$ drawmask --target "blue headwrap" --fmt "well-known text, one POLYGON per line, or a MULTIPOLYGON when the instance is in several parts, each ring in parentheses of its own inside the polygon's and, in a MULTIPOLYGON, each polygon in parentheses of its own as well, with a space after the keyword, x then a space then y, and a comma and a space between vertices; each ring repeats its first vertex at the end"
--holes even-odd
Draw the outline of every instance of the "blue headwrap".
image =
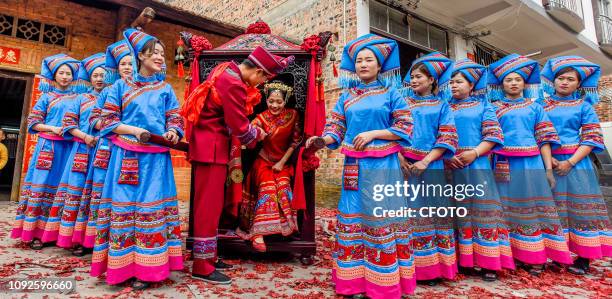
POLYGON ((44 93, 57 90, 57 84, 54 77, 56 72, 61 66, 65 64, 69 66, 72 72, 73 78, 72 87, 73 89, 76 79, 77 81, 80 62, 77 60, 65 54, 57 54, 43 59, 41 67, 41 73, 36 76, 40 78, 38 89, 44 93))
POLYGON ((592 105, 596 104, 599 100, 599 96, 597 91, 599 78, 600 78, 601 74, 600 66, 585 59, 579 56, 560 56, 548 60, 541 71, 542 81, 541 88, 543 92, 549 95, 555 94, 554 81, 555 77, 559 71, 569 67, 575 70, 580 75, 580 86, 576 91, 575 98, 582 97, 581 93, 584 94, 584 100, 592 105))
MULTIPOLYGON (((152 40, 159 41, 158 39, 152 36, 145 33, 132 28, 129 28, 122 33, 130 49, 130 55, 132 55, 133 75, 132 79, 137 82, 142 82, 147 81, 139 74, 137 65, 138 55, 142 50, 147 43, 152 40)), ((156 80, 161 81, 165 80, 166 65, 163 63, 161 71, 155 74, 156 80)))
POLYGON ((102 53, 97 53, 93 55, 86 58, 81 61, 81 65, 79 69, 79 73, 77 81, 75 85, 75 91, 78 93, 89 93, 92 89, 91 80, 91 76, 94 70, 99 67, 104 67, 105 59, 105 55, 102 53))
POLYGON ((511 54, 489 65, 488 70, 488 96, 491 101, 504 99, 505 95, 503 88, 503 79, 509 74, 514 72, 520 75, 525 80, 525 86, 522 97, 532 99, 538 98, 539 94, 540 72, 539 64, 535 61, 518 54, 511 54))
POLYGON ((110 85, 117 81, 120 77, 118 70, 119 63, 121 59, 130 54, 130 49, 127 42, 125 40, 121 40, 112 44, 107 47, 106 52, 106 57, 105 66, 107 73, 105 77, 105 83, 110 85))
POLYGON ((344 48, 340 65, 341 74, 339 80, 339 86, 343 88, 351 88, 356 86, 361 82, 356 73, 355 64, 356 59, 359 52, 364 49, 369 49, 374 53, 381 67, 378 79, 386 86, 400 87, 401 82, 400 71, 399 49, 396 41, 373 34, 367 34, 349 42, 344 48))
POLYGON ((425 66, 432 77, 437 81, 438 87, 438 91, 437 95, 443 98, 450 98, 450 90, 449 83, 451 76, 450 72, 448 70, 453 61, 439 52, 432 52, 413 61, 411 66, 403 81, 405 86, 402 90, 403 95, 412 95, 414 92, 409 87, 411 75, 414 66, 421 63, 425 66))
MULTIPOLYGON (((476 63, 471 60, 466 58, 457 61, 452 64, 448 71, 452 78, 457 72, 461 73, 468 81, 474 85, 471 96, 475 97, 481 100, 486 100, 487 74, 486 67, 476 63)), ((450 96, 446 99, 449 100, 450 96)))

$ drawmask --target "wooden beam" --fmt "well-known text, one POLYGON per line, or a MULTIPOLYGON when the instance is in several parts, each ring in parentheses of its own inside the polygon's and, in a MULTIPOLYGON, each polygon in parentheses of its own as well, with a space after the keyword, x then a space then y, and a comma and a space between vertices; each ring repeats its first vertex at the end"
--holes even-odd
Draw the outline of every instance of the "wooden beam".
POLYGON ((156 12, 156 20, 159 20, 178 25, 198 30, 212 33, 227 37, 232 38, 244 33, 244 28, 237 26, 228 24, 224 24, 204 17, 198 16, 188 12, 179 10, 151 0, 107 0, 85 1, 74 0, 72 1, 82 3, 87 2, 91 3, 93 2, 111 4, 114 6, 123 6, 132 8, 141 11, 146 7, 152 7, 156 12))

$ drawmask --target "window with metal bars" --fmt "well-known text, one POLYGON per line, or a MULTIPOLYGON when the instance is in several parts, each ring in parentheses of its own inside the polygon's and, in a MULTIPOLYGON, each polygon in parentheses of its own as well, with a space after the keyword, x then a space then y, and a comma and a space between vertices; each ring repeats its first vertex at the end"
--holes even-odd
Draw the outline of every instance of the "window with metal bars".
POLYGON ((487 66, 492 63, 498 60, 506 55, 506 53, 502 52, 491 47, 478 42, 473 42, 473 51, 476 62, 482 65, 487 66))
POLYGON ((68 35, 68 31, 66 27, 56 25, 28 19, 2 14, 0 14, 0 35, 9 36, 16 38, 58 46, 66 46, 68 35))
POLYGON ((429 23, 414 16, 377 1, 369 1, 369 15, 370 27, 375 30, 383 32, 391 36, 395 39, 414 44, 426 49, 438 51, 444 54, 448 54, 448 39, 446 30, 429 23))

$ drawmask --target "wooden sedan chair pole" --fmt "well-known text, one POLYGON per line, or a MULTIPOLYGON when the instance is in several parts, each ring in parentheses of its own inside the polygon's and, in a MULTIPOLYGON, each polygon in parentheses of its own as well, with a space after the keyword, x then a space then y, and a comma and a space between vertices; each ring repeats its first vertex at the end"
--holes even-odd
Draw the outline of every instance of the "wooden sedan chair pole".
MULTIPOLYGON (((239 36, 215 49, 195 52, 191 42, 198 39, 185 31, 181 33, 181 47, 185 47, 185 56, 192 66, 192 73, 194 61, 198 66, 199 72, 186 78, 187 82, 195 78, 198 82, 191 82, 191 86, 201 83, 207 78, 209 72, 219 63, 231 60, 241 62, 257 45, 262 45, 273 54, 282 56, 295 55, 295 61, 285 72, 294 77, 294 107, 300 114, 300 118, 303 122, 304 133, 303 140, 311 136, 320 135, 325 121, 325 106, 321 62, 326 54, 326 48, 332 34, 328 31, 307 37, 301 45, 296 45, 270 33, 268 25, 260 21, 250 25, 245 34, 239 36)), ((315 170, 318 165, 318 159, 314 154, 317 149, 324 147, 324 143, 318 142, 312 148, 305 150, 302 143, 295 152, 290 162, 303 167, 306 171, 300 173, 299 181, 303 181, 303 187, 293 183, 295 194, 297 187, 305 199, 305 209, 298 212, 298 222, 299 232, 289 237, 275 236, 266 237, 267 252, 284 252, 298 255, 302 264, 311 265, 316 252, 315 231, 315 170)), ((228 219, 225 214, 221 220, 218 238, 218 254, 231 253, 249 254, 255 252, 248 242, 229 232, 238 226, 238 219, 228 219)), ((188 143, 182 142, 175 145, 169 143, 161 136, 147 134, 140 139, 182 151, 188 151, 188 143)), ((243 171, 245 176, 257 153, 252 150, 243 150, 243 171)), ((189 228, 189 236, 187 240, 187 247, 192 249, 194 220, 190 207, 189 228)), ((251 117, 265 109, 265 101, 261 100, 251 117)), ((190 206, 193 206, 194 183, 192 174, 190 206)), ((295 183, 298 175, 296 171, 295 183)))

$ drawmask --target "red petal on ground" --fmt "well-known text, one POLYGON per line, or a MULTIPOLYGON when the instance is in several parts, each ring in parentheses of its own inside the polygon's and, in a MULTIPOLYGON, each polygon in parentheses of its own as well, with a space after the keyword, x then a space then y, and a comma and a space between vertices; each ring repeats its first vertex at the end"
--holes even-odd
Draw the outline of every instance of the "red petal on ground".
POLYGON ((269 298, 289 298, 289 296, 284 294, 281 294, 271 290, 271 291, 268 292, 267 295, 269 298))
POLYGON ((254 268, 255 271, 260 274, 264 274, 268 272, 268 265, 261 263, 257 263, 254 268))
POLYGON ((246 273, 245 275, 241 276, 246 279, 258 279, 259 277, 260 276, 256 273, 250 272, 251 273, 246 273))

